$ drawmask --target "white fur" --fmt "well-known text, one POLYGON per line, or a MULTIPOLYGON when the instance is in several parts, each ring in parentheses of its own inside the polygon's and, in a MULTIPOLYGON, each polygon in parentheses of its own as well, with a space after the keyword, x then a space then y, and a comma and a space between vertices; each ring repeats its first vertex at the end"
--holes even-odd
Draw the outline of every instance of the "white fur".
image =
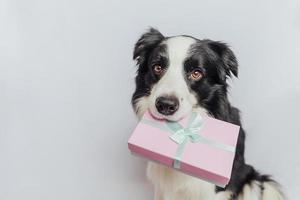
POLYGON ((264 191, 262 195, 262 200, 282 200, 284 199, 284 195, 283 194, 280 190, 280 186, 278 186, 278 184, 271 182, 265 182, 264 184, 263 182, 264 191))
POLYGON ((155 189, 155 200, 166 200, 171 199, 169 200, 196 199, 212 199, 212 195, 214 195, 214 191, 215 187, 212 184, 182 173, 165 166, 155 163, 149 161, 147 169, 147 176, 154 185, 155 189))
POLYGON ((146 97, 143 97, 136 99, 134 103, 136 108, 134 109, 136 109, 136 113, 139 119, 141 119, 144 114, 149 107, 149 97, 145 96, 146 97))
MULTIPOLYGON (((141 118, 145 111, 149 109, 152 114, 158 118, 165 118, 169 120, 178 120, 193 110, 203 115, 207 115, 207 111, 200 107, 196 107, 197 103, 195 95, 189 91, 188 87, 184 79, 183 67, 183 63, 190 47, 195 41, 194 39, 182 36, 171 38, 164 43, 167 45, 167 52, 170 64, 168 69, 158 83, 153 87, 149 96, 137 99, 135 103, 138 117, 141 118), (172 116, 163 116, 157 112, 155 105, 155 99, 161 95, 175 95, 180 101, 179 110, 172 116)), ((215 193, 215 185, 209 183, 177 171, 165 166, 151 162, 149 162, 147 168, 147 176, 153 184, 155 189, 154 198, 156 200, 228 200, 232 195, 230 191, 221 192, 215 193)), ((262 194, 258 182, 254 181, 250 185, 246 185, 243 189, 243 193, 238 198, 238 200, 282 200, 283 198, 276 186, 270 183, 264 183, 265 189, 262 194)))
POLYGON ((279 188, 280 188, 276 183, 272 182, 267 182, 259 183, 261 182, 256 181, 252 181, 251 183, 244 186, 243 191, 241 195, 239 195, 238 200, 283 200, 284 198, 283 194, 282 193, 279 188), (262 192, 260 185, 261 183, 264 188, 262 192))
POLYGON ((238 200, 261 200, 261 192, 260 183, 256 181, 254 181, 249 185, 250 184, 245 185, 243 189, 243 193, 238 197, 238 200))

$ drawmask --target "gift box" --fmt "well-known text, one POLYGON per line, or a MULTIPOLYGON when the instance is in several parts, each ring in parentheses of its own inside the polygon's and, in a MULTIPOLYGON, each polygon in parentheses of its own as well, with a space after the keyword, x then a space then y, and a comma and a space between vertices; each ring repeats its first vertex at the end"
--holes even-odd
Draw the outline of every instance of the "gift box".
POLYGON ((147 111, 135 129, 128 142, 129 149, 133 153, 173 168, 185 173, 205 180, 221 187, 225 187, 228 183, 230 179, 234 159, 237 140, 240 127, 236 125, 209 117, 204 117, 194 112, 189 116, 177 122, 172 122, 164 120, 156 120, 147 111))

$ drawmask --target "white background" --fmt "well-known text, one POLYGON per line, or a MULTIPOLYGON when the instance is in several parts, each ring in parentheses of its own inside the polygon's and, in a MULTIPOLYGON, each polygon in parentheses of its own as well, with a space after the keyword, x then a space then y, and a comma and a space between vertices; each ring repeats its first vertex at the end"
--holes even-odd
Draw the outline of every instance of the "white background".
POLYGON ((133 46, 140 35, 150 26, 154 26, 166 35, 189 34, 199 38, 208 38, 228 42, 236 54, 240 64, 239 78, 232 81, 231 99, 234 105, 241 109, 245 128, 248 134, 246 153, 247 162, 253 164, 259 171, 273 175, 283 186, 290 199, 298 199, 300 190, 299 184, 300 174, 299 116, 300 106, 300 67, 299 63, 300 49, 300 2, 292 1, 211 1, 163 1, 153 0, 145 1, 53 0, 49 1, 19 0, 0 0, 0 200, 92 200, 113 199, 148 200, 152 199, 152 189, 145 179, 144 174, 145 160, 130 156, 126 142, 136 122, 130 103, 131 95, 134 89, 133 81, 135 70, 135 63, 131 60, 133 46))

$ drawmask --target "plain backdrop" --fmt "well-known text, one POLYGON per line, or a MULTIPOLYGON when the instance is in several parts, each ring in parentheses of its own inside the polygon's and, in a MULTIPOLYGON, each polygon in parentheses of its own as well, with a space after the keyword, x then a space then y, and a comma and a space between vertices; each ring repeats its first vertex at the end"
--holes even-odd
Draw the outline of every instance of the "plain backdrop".
POLYGON ((165 35, 189 34, 199 38, 207 38, 228 42, 239 60, 239 79, 232 79, 230 98, 233 104, 241 109, 244 127, 247 131, 246 152, 247 162, 253 165, 261 172, 273 175, 283 186, 285 191, 290 199, 298 199, 300 190, 299 182, 300 176, 299 114, 300 110, 300 67, 299 63, 300 51, 300 1, 288 1, 255 0, 247 1, 199 1, 166 1, 152 0, 148 1, 54 0, 43 1, 33 0, 0 0, 0 200, 92 200, 113 199, 148 200, 152 199, 152 188, 147 182, 144 174, 145 160, 131 156, 127 148, 127 140, 137 121, 130 105, 131 94, 134 90, 135 63, 131 60, 133 46, 140 35, 150 26, 156 27, 165 35))

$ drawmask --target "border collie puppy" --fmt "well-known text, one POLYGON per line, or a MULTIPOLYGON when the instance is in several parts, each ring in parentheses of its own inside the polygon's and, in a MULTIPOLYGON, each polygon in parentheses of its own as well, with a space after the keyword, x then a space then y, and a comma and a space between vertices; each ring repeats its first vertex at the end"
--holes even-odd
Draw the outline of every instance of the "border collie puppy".
MULTIPOLYGON (((147 109, 155 118, 176 121, 193 111, 235 124, 241 126, 239 110, 230 104, 227 97, 228 86, 225 80, 233 75, 237 77, 238 73, 238 64, 235 56, 225 43, 209 40, 200 40, 193 37, 184 35, 169 37, 165 37, 157 30, 151 28, 148 32, 144 33, 137 42, 134 49, 133 58, 137 63, 136 89, 132 98, 132 103, 136 113, 140 118, 147 109)), ((245 163, 244 152, 245 132, 241 127, 239 135, 231 179, 228 185, 223 189, 209 183, 156 163, 148 162, 147 175, 149 179, 154 185, 155 190, 154 199, 159 200, 279 200, 285 199, 284 198, 277 183, 265 175, 261 175, 251 166, 245 163)))

